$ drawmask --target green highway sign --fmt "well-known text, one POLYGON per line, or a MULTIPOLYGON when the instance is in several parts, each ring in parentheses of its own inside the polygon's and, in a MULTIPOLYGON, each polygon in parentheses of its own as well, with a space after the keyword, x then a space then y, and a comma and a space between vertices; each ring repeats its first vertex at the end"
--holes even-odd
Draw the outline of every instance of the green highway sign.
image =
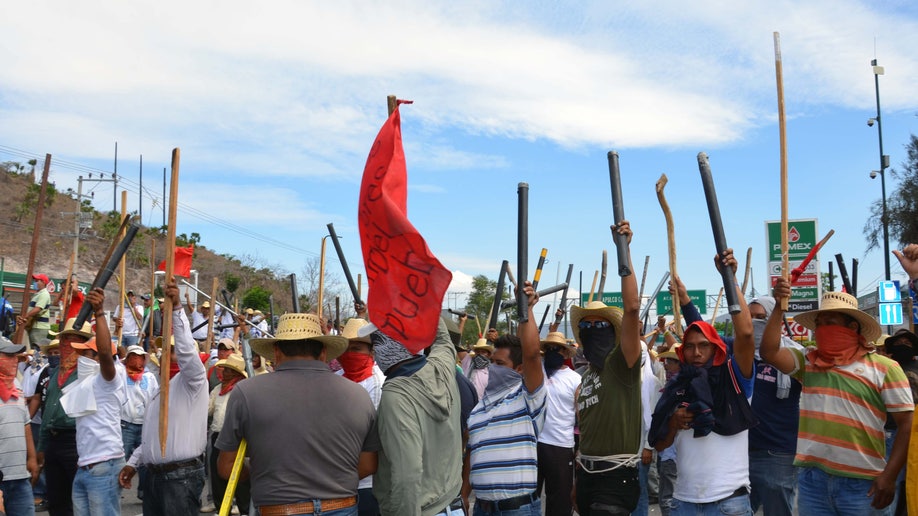
MULTIPOLYGON (((607 305, 623 308, 622 292, 604 292, 600 297, 600 293, 594 293, 593 298, 594 301, 602 301, 607 305)), ((589 293, 581 293, 581 306, 585 306, 589 298, 589 293)))
MULTIPOLYGON (((661 291, 657 296, 656 301, 656 314, 661 315, 668 313, 672 313, 672 298, 669 292, 665 291, 661 291)), ((701 314, 707 314, 706 304, 707 300, 706 294, 706 290, 688 290, 688 294, 692 302, 698 309, 701 314)))

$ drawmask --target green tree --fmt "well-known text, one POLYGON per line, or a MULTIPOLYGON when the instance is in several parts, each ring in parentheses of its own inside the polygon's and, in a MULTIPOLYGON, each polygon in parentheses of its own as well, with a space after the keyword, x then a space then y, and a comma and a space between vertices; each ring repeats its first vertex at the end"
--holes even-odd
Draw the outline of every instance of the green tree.
POLYGON ((241 278, 227 271, 224 278, 224 283, 226 288, 229 292, 234 293, 239 287, 241 280, 241 278))
MULTIPOLYGON (((820 280, 821 280, 821 284, 823 291, 827 292, 832 290, 830 287, 831 280, 828 272, 822 272, 820 280)), ((833 279, 838 278, 838 274, 833 274, 833 279)))
MULTIPOLYGON (((464 310, 467 313, 476 317, 477 322, 470 319, 465 326, 462 337, 462 344, 473 345, 478 339, 479 324, 482 332, 488 331, 489 317, 495 297, 497 283, 483 275, 473 277, 471 292, 464 310)), ((511 319, 516 320, 515 312, 504 310, 498 318, 498 331, 502 333, 507 331, 506 313, 511 313, 511 319)), ((502 292, 502 299, 509 299, 509 292, 502 292)))
MULTIPOLYGON (((23 218, 33 212, 37 207, 41 189, 41 185, 33 182, 29 184, 25 195, 22 200, 15 208, 16 222, 22 222, 23 218)), ((46 189, 45 204, 45 208, 50 208, 53 204, 57 194, 54 184, 48 183, 46 189)))
POLYGON ((271 292, 260 286, 254 286, 245 292, 242 299, 242 306, 259 310, 260 310, 266 313, 270 310, 270 301, 271 292))
MULTIPOLYGON (((901 171, 892 168, 888 169, 893 178, 897 179, 899 184, 887 197, 887 212, 888 228, 890 239, 898 241, 901 246, 911 243, 918 242, 918 137, 911 135, 910 141, 906 146, 908 157, 906 161, 901 164, 901 171)), ((883 225, 882 208, 882 199, 878 199, 871 205, 870 214, 863 229, 868 251, 882 246, 883 225)))

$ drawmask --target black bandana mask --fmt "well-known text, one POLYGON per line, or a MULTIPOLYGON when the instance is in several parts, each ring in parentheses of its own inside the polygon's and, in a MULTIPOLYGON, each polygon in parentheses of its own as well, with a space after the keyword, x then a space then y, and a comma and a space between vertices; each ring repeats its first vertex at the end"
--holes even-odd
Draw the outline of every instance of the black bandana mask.
POLYGON ((558 351, 553 349, 544 352, 544 365, 546 373, 550 377, 564 365, 565 357, 558 351))
POLYGON ((603 328, 597 328, 593 327, 580 329, 579 334, 585 357, 593 368, 598 370, 602 370, 604 366, 606 358, 610 352, 614 349, 616 337, 614 327, 610 325, 609 327, 603 328))
POLYGON ((475 355, 472 360, 472 369, 478 370, 487 368, 490 364, 490 359, 483 355, 475 355))

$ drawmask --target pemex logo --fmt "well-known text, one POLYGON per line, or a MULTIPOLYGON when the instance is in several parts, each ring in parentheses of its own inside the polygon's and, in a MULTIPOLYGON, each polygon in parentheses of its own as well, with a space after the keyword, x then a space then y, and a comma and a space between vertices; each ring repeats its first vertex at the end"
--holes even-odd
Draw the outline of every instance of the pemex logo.
POLYGON ((796 227, 793 227, 793 226, 789 229, 788 234, 788 242, 793 243, 799 241, 800 237, 800 234, 796 227))

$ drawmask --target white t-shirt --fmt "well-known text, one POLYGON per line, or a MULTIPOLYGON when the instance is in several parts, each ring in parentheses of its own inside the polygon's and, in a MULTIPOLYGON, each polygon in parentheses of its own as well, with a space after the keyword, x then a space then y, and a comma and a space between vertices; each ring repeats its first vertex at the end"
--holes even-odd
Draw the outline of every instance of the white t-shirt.
POLYGON ((78 456, 78 467, 124 457, 124 452, 120 422, 122 405, 125 400, 125 373, 123 367, 116 367, 115 377, 110 381, 106 381, 100 372, 93 378, 86 381, 93 381, 93 392, 95 397, 96 411, 90 414, 76 418, 76 440, 78 456))
POLYGON ((555 372, 551 377, 545 376, 545 383, 547 390, 546 413, 544 427, 539 435, 538 442, 558 447, 573 448, 574 444, 575 407, 576 401, 574 395, 581 382, 581 376, 566 366, 555 372))
MULTIPOLYGON (((125 313, 123 320, 122 336, 139 336, 139 328, 138 321, 143 322, 143 307, 140 305, 135 305, 134 310, 136 318, 130 314, 130 312, 125 313)), ((120 307, 115 309, 115 317, 121 317, 122 308, 120 307)))
POLYGON ((122 407, 121 418, 124 421, 136 424, 143 424, 145 412, 155 393, 158 392, 159 385, 157 377, 152 372, 145 370, 142 375, 139 381, 135 382, 126 376, 125 383, 125 402, 122 407))
POLYGON ((207 324, 202 324, 209 321, 209 317, 205 317, 199 310, 194 310, 192 313, 192 320, 191 325, 192 329, 199 328, 192 333, 192 337, 196 340, 203 340, 207 338, 208 332, 208 328, 207 324))

